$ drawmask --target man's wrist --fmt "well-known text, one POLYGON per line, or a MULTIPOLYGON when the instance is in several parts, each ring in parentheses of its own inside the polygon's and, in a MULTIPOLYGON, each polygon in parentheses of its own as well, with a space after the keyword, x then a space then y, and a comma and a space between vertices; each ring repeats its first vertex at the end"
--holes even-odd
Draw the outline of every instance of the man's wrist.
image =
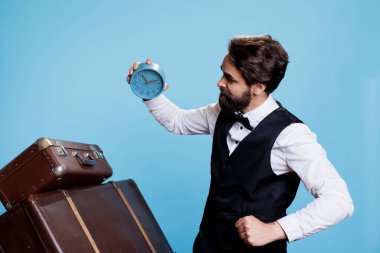
POLYGON ((288 239, 287 238, 285 231, 282 228, 280 224, 276 221, 275 222, 269 223, 269 224, 271 228, 271 233, 273 237, 273 241, 288 239))

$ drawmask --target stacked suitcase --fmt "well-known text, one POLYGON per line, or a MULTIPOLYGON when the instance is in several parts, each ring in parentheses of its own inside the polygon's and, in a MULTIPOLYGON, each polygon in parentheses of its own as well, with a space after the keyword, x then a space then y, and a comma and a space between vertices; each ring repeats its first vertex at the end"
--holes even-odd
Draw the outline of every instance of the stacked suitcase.
POLYGON ((127 180, 100 184, 112 175, 112 170, 99 147, 94 145, 41 138, 24 151, 0 171, 0 199, 8 211, 0 216, 0 253, 27 252, 78 252, 82 253, 93 252, 109 252, 148 253, 173 252, 170 246, 137 186, 133 180, 127 180))

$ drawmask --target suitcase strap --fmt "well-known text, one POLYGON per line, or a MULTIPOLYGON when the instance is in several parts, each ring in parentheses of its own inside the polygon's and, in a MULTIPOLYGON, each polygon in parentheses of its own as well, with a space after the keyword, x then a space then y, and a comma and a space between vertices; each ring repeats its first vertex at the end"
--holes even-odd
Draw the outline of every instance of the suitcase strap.
POLYGON ((117 186, 115 182, 111 182, 114 187, 117 191, 124 203, 128 210, 131 214, 139 229, 147 243, 152 253, 156 253, 156 251, 153 245, 141 224, 132 208, 127 199, 120 188, 117 186))
POLYGON ((80 224, 80 225, 89 241, 90 241, 91 245, 96 253, 100 253, 100 251, 97 246, 87 227, 84 222, 72 199, 68 192, 64 190, 62 191, 67 201, 75 216, 80 224))

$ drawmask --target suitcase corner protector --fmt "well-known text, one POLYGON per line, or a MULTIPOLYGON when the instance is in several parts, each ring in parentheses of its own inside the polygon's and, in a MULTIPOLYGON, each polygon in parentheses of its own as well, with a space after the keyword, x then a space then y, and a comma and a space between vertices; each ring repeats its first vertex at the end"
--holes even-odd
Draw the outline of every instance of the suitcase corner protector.
POLYGON ((42 138, 37 139, 35 143, 38 147, 38 148, 40 151, 45 149, 50 146, 53 145, 53 142, 49 139, 45 137, 40 137, 42 138))

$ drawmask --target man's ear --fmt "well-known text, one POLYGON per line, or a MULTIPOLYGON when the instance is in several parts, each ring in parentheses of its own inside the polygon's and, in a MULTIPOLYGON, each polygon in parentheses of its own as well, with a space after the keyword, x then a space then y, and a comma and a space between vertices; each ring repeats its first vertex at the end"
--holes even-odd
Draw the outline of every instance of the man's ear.
POLYGON ((261 83, 260 83, 256 83, 251 86, 251 95, 257 95, 255 96, 262 94, 264 91, 265 93, 266 85, 261 83))

